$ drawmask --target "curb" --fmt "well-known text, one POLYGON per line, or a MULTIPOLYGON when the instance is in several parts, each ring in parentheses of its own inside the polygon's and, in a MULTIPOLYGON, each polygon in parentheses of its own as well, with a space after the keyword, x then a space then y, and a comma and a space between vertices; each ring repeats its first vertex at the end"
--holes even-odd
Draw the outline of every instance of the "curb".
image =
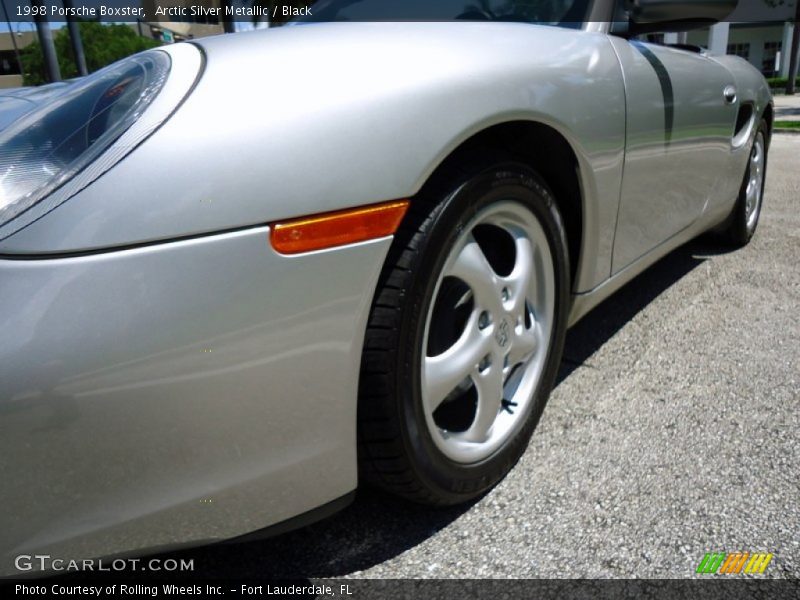
POLYGON ((800 129, 785 129, 777 128, 773 128, 772 134, 796 135, 800 135, 800 129))

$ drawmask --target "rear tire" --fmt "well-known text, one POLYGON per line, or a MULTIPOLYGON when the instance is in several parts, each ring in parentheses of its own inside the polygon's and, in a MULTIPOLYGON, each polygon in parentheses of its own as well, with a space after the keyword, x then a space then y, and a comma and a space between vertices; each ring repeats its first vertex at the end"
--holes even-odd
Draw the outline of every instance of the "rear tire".
POLYGON ((766 176, 768 149, 768 123, 762 118, 754 139, 740 191, 732 214, 723 235, 728 242, 737 247, 745 246, 752 239, 758 224, 763 203, 764 189, 766 176))
POLYGON ((395 237, 375 295, 366 333, 361 370, 358 414, 359 464, 362 478, 409 499, 427 504, 448 505, 471 500, 498 482, 520 458, 539 419, 557 373, 563 348, 569 303, 569 269, 565 229, 552 194, 538 174, 520 163, 473 161, 468 167, 437 175, 413 201, 405 222, 395 237))

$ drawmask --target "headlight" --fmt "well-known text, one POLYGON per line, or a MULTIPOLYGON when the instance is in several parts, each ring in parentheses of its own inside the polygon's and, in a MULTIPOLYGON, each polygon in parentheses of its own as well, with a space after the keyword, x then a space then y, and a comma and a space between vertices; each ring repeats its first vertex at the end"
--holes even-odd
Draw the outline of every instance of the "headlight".
MULTIPOLYGON (((132 56, 103 69, 68 87, 40 107, 25 115, 0 133, 0 239, 7 237, 66 200, 108 170, 156 129, 171 113, 194 82, 199 71, 201 59, 196 57, 193 72, 180 75, 182 92, 161 94, 171 97, 164 101, 159 95, 171 79, 172 60, 167 52, 156 50, 132 56)), ((178 55, 193 53, 199 57, 199 51, 193 47, 181 50, 178 55)))

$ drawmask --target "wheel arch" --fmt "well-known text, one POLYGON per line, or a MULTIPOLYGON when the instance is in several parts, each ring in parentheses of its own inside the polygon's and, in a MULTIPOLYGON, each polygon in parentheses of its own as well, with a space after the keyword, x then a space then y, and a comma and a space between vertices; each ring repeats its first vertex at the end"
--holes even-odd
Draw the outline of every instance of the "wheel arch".
POLYGON ((500 152, 533 168, 543 177, 555 196, 566 229, 570 268, 570 283, 573 290, 577 280, 583 246, 584 218, 585 212, 579 159, 572 146, 564 135, 553 127, 542 122, 529 120, 516 120, 504 122, 487 127, 475 133, 459 144, 442 159, 428 178, 432 179, 442 171, 452 169, 454 165, 468 160, 477 153, 500 152))

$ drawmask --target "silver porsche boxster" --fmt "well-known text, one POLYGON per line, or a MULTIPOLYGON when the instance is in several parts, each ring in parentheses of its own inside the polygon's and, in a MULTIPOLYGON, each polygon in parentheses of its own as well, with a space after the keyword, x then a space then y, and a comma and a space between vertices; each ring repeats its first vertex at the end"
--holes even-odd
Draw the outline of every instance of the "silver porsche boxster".
POLYGON ((111 556, 235 537, 264 527, 326 514, 350 498, 360 478, 415 501, 443 506, 475 498, 500 480, 524 452, 555 380, 567 328, 628 281, 679 245, 712 228, 735 246, 748 243, 759 220, 773 112, 771 95, 762 75, 741 58, 711 55, 702 48, 661 44, 652 35, 706 25, 729 15, 736 0, 608 0, 488 1, 319 0, 307 16, 286 26, 171 45, 139 54, 69 84, 0 97, 0 571, 18 573, 18 556, 43 553, 62 558, 111 556))

